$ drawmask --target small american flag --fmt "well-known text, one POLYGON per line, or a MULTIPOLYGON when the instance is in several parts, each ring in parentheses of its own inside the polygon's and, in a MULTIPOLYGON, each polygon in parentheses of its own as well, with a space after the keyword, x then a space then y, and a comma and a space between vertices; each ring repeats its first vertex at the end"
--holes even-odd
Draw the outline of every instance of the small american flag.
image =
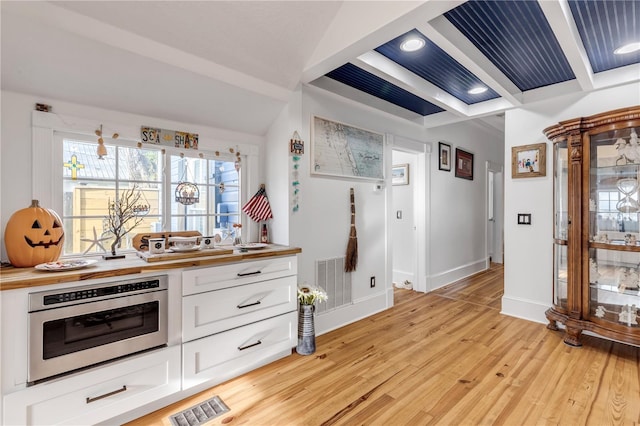
POLYGON ((272 219, 273 217, 272 211, 267 197, 265 188, 261 187, 257 193, 242 207, 242 211, 248 215, 251 219, 257 222, 264 221, 268 219, 272 219))

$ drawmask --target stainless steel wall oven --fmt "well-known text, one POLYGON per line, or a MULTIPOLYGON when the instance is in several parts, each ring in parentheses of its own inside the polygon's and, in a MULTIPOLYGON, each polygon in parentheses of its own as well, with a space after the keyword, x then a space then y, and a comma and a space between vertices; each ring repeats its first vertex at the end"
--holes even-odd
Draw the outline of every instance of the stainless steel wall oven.
POLYGON ((122 281, 31 293, 29 297, 29 355, 28 382, 32 383, 74 370, 167 344, 167 290, 168 280, 166 275, 122 281))

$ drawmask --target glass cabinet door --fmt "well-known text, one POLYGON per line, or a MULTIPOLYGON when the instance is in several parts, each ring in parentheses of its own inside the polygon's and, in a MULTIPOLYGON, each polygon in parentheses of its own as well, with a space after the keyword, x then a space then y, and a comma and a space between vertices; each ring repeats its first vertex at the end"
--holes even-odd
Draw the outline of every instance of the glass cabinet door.
POLYGON ((554 226, 554 239, 567 241, 568 211, 568 155, 567 142, 564 141, 554 144, 554 207, 555 211, 554 226))
POLYGON ((567 141, 565 140, 554 144, 554 252, 554 304, 558 307, 567 309, 567 289, 568 253, 567 249, 568 225, 568 157, 567 141))
POLYGON ((627 128, 590 135, 589 146, 590 163, 589 204, 589 298, 588 314, 594 322, 616 323, 626 326, 638 327, 640 299, 640 233, 638 222, 640 215, 640 205, 638 201, 638 189, 640 178, 640 142, 634 128, 627 128))

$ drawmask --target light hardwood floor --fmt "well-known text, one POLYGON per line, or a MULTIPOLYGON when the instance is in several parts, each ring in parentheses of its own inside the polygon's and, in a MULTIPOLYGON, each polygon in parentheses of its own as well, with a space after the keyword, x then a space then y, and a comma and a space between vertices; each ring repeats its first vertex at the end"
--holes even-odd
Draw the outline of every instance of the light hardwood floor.
POLYGON ((499 314, 503 285, 502 265, 492 265, 491 269, 428 294, 421 294, 406 290, 395 290, 395 306, 391 309, 318 337, 316 354, 309 356, 292 355, 132 422, 130 425, 169 425, 168 416, 217 394, 232 410, 207 424, 254 425, 402 425, 409 424, 472 425, 487 424, 520 425, 548 424, 561 425, 640 425, 640 348, 586 336, 580 349, 563 344, 561 332, 550 331, 543 325, 499 314))

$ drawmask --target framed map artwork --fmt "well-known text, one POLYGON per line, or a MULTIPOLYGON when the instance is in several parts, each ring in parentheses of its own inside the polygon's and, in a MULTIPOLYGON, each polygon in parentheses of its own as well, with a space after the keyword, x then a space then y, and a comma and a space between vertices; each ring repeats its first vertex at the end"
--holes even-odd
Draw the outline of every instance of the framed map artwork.
POLYGON ((377 180, 384 180, 384 164, 383 160, 384 148, 384 135, 319 117, 313 115, 311 126, 311 174, 351 178, 359 178, 377 180))

